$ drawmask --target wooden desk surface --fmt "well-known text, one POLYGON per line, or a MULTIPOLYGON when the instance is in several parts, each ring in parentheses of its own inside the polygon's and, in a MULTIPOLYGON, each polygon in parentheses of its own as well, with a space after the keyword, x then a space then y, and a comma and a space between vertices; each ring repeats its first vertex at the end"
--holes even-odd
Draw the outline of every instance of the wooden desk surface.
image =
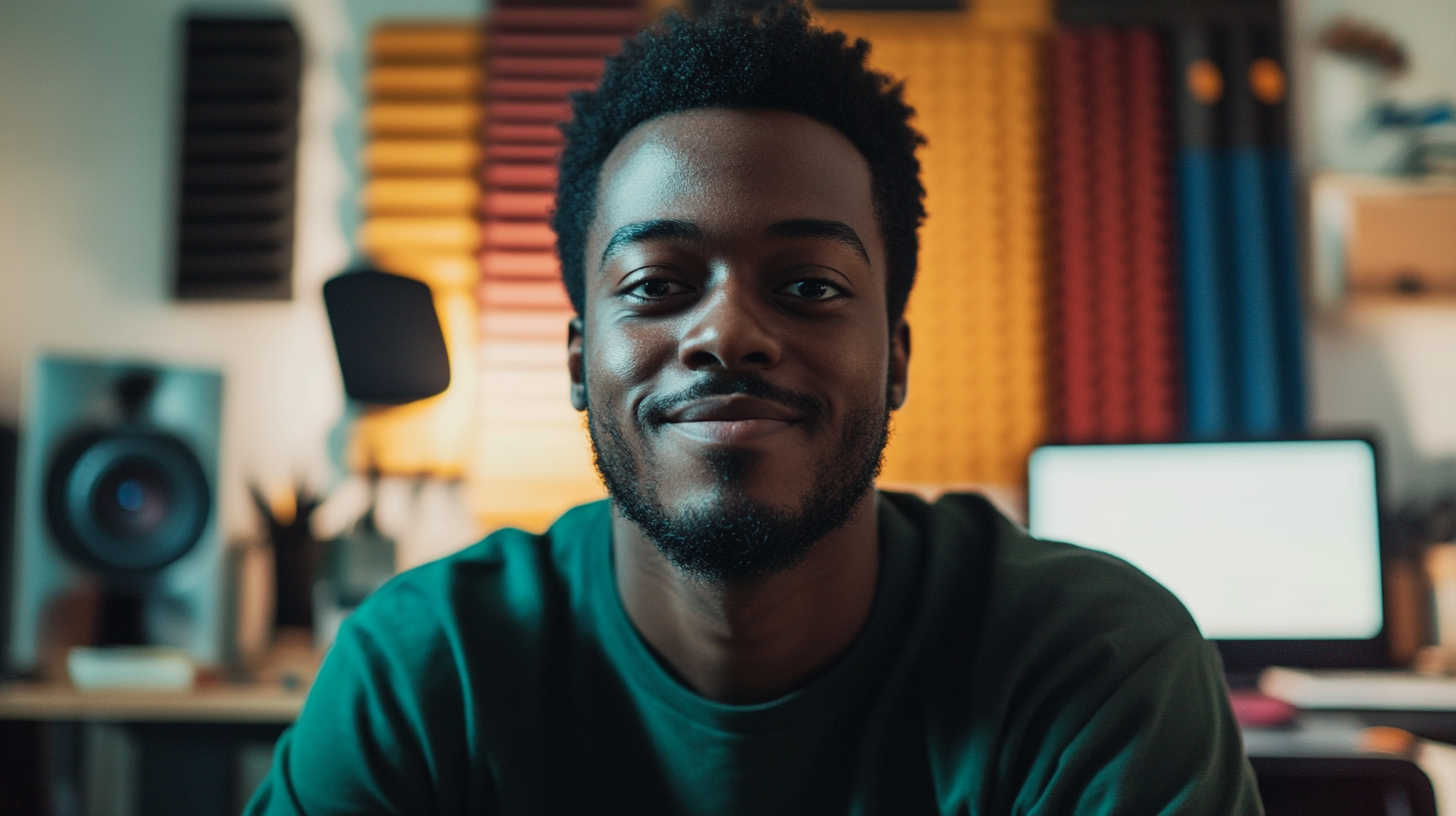
POLYGON ((250 684, 227 684, 203 686, 186 692, 102 691, 84 692, 64 683, 15 682, 0 686, 0 719, 21 720, 40 720, 170 722, 289 723, 296 718, 306 695, 306 689, 288 691, 276 685, 250 684))

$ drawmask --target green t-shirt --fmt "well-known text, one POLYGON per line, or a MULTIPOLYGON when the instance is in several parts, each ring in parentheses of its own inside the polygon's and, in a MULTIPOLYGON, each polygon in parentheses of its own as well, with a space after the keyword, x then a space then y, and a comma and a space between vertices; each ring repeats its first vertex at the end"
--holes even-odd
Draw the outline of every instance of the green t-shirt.
POLYGON ((250 814, 398 813, 403 814, 737 813, 976 814, 1259 814, 1255 783, 1230 712, 1215 655, 1179 602, 1154 581, 1116 558, 1072 546, 1033 540, 977 496, 948 496, 931 505, 907 495, 880 494, 881 566, 869 622, 848 651, 806 687, 766 704, 726 705, 703 699, 673 678, 634 631, 614 587, 609 504, 602 502, 570 510, 542 536, 507 529, 460 553, 402 574, 376 593, 345 622, 296 724, 281 738, 271 772, 250 804, 250 814))

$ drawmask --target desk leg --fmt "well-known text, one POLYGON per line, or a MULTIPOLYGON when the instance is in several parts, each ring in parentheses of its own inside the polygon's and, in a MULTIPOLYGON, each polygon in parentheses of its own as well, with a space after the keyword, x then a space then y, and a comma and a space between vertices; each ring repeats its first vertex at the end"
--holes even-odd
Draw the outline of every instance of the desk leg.
POLYGON ((0 720, 0 816, 30 816, 52 812, 47 795, 45 749, 46 741, 45 724, 33 721, 0 720))

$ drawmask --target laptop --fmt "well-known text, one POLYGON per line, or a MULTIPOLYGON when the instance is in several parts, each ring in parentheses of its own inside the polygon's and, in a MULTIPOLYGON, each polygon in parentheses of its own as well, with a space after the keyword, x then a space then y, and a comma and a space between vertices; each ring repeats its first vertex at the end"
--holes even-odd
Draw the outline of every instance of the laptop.
POLYGON ((1029 532, 1040 538, 1069 542, 1116 555, 1143 570, 1182 599, 1205 636, 1217 644, 1231 679, 1247 677, 1269 665, 1309 668, 1374 668, 1388 665, 1383 604, 1375 450, 1366 439, 1323 439, 1319 440, 1043 446, 1033 452, 1028 465, 1029 532))

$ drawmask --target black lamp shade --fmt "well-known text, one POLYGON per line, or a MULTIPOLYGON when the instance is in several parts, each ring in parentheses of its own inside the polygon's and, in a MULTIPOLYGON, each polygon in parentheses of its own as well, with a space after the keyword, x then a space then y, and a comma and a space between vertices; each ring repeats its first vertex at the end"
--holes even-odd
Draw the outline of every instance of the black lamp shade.
POLYGON ((347 395, 358 401, 395 406, 443 393, 450 383, 449 357, 429 287, 420 281, 374 270, 347 272, 324 283, 324 297, 347 395))

